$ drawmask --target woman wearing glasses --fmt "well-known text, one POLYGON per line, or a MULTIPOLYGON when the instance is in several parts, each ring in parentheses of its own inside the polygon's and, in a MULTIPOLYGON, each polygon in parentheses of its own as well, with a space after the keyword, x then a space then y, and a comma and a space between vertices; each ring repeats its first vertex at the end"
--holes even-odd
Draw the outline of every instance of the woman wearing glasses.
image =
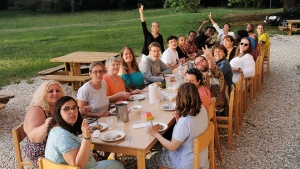
POLYGON ((132 94, 140 94, 141 92, 140 90, 136 89, 132 91, 128 92, 126 91, 126 87, 125 83, 121 77, 119 76, 118 75, 120 68, 119 60, 114 57, 111 57, 106 60, 105 67, 107 71, 107 73, 103 76, 103 80, 106 82, 107 86, 107 91, 106 95, 108 96, 109 102, 114 103, 118 101, 124 101, 128 99, 132 94))
POLYGON ((95 169, 106 168, 112 169, 117 168, 123 169, 124 167, 121 162, 114 160, 104 160, 96 162, 92 155, 91 142, 91 130, 85 119, 83 121, 79 112, 78 111, 78 107, 75 100, 71 97, 65 96, 59 99, 58 99, 55 105, 53 116, 53 118, 47 130, 49 134, 47 140, 47 144, 45 152, 45 158, 50 160, 56 163, 74 165, 84 169, 95 168, 95 169), (82 133, 82 140, 76 136, 82 133))
POLYGON ((189 82, 195 84, 197 87, 199 93, 200 99, 201 97, 202 104, 205 108, 207 111, 211 102, 211 95, 210 91, 205 85, 202 79, 203 79, 203 75, 202 74, 199 70, 195 68, 190 68, 192 69, 188 69, 185 75, 185 82, 189 82))
POLYGON ((120 55, 119 60, 121 66, 118 74, 124 81, 126 86, 126 90, 130 92, 136 89, 137 89, 141 90, 145 88, 144 77, 142 73, 140 71, 133 52, 131 48, 127 47, 124 47, 121 51, 120 55))
POLYGON ((27 135, 27 143, 25 149, 25 153, 28 158, 35 168, 38 168, 38 157, 44 157, 45 151, 47 133, 47 129, 52 118, 52 114, 53 114, 56 101, 60 98, 65 95, 65 93, 62 87, 59 82, 51 80, 52 81, 47 81, 40 85, 34 94, 32 100, 30 104, 27 108, 27 112, 25 118, 23 127, 25 132, 27 135))
POLYGON ((106 94, 107 90, 107 86, 105 82, 104 80, 103 82, 104 70, 104 65, 100 62, 94 62, 90 64, 89 69, 89 75, 92 79, 88 82, 84 84, 81 88, 79 88, 77 96, 78 102, 79 110, 82 114, 82 116, 94 116, 98 117, 105 116, 103 117, 110 115, 109 111, 108 113, 109 107, 109 100, 106 94))
POLYGON ((243 37, 245 38, 242 38, 240 43, 236 51, 235 57, 230 61, 230 63, 233 73, 232 82, 235 83, 238 81, 240 73, 243 73, 245 78, 252 77, 254 77, 255 73, 255 63, 253 59, 252 52, 252 45, 250 39, 247 37, 243 37))

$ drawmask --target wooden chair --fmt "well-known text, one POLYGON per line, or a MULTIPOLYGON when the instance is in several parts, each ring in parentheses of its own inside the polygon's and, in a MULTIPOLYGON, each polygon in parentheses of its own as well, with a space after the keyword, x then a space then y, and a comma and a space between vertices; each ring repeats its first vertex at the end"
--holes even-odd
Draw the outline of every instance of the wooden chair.
POLYGON ((267 47, 268 52, 266 57, 265 55, 263 59, 263 64, 266 65, 267 65, 267 76, 269 76, 270 70, 270 50, 271 42, 267 47))
POLYGON ((242 123, 242 118, 243 114, 240 115, 240 113, 243 113, 243 110, 241 109, 242 103, 241 104, 242 100, 243 83, 243 74, 241 74, 238 81, 237 81, 235 85, 235 89, 234 96, 235 94, 234 104, 234 108, 235 124, 235 131, 236 135, 239 135, 239 127, 242 123))
POLYGON ((208 115, 208 121, 211 121, 214 125, 214 134, 215 146, 217 150, 217 155, 219 160, 222 161, 221 150, 220 145, 218 132, 217 127, 216 113, 215 108, 215 98, 211 98, 211 103, 207 111, 208 115))
POLYGON ((230 101, 229 106, 229 113, 228 117, 220 116, 216 116, 217 120, 227 121, 228 122, 227 126, 226 124, 217 124, 217 127, 220 128, 227 128, 228 130, 228 148, 231 149, 232 149, 232 120, 233 109, 234 101, 234 94, 235 88, 233 84, 231 87, 230 101))
POLYGON ((235 97, 239 97, 239 104, 238 102, 239 106, 239 125, 242 125, 243 117, 243 112, 244 114, 243 107, 244 104, 242 103, 244 102, 243 95, 243 90, 244 86, 243 81, 244 83, 244 76, 242 72, 240 76, 241 79, 239 91, 239 96, 235 96, 235 97))
POLYGON ((209 152, 208 157, 209 165, 209 169, 216 169, 217 167, 215 162, 214 147, 214 125, 211 123, 210 123, 206 131, 195 139, 194 140, 194 169, 199 169, 199 153, 204 150, 208 145, 208 150, 209 152))
POLYGON ((256 73, 257 71, 256 78, 257 88, 256 92, 259 93, 260 93, 261 85, 262 81, 261 76, 262 78, 262 73, 263 57, 263 53, 261 50, 258 55, 258 57, 256 61, 256 73))
POLYGON ((259 83, 258 90, 260 94, 261 86, 262 82, 263 84, 263 51, 262 54, 260 56, 260 62, 259 66, 260 64, 259 71, 260 74, 258 75, 260 76, 259 80, 261 80, 257 83, 259 83))
POLYGON ((23 169, 23 166, 33 166, 31 162, 30 163, 29 159, 22 159, 22 156, 20 146, 20 142, 24 140, 23 139, 27 136, 25 132, 24 131, 23 126, 23 122, 21 125, 16 128, 12 130, 12 134, 14 142, 15 149, 17 162, 18 169, 23 169))
POLYGON ((247 99, 248 89, 250 89, 250 103, 253 104, 254 92, 253 87, 254 89, 254 81, 253 77, 248 77, 250 78, 244 78, 245 88, 243 91, 243 105, 244 111, 245 113, 248 107, 248 104, 247 99))
POLYGON ((76 166, 69 165, 59 164, 53 162, 49 160, 42 157, 41 156, 38 160, 39 164, 39 169, 80 169, 80 167, 76 166))

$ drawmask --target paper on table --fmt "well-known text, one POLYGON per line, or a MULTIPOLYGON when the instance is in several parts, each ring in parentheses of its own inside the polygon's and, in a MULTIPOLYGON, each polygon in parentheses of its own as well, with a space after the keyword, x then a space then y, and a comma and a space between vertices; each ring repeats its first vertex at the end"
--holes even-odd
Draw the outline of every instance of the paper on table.
POLYGON ((165 100, 173 100, 177 95, 177 93, 170 93, 163 91, 162 90, 162 94, 165 100))
POLYGON ((95 130, 93 133, 92 137, 99 138, 100 136, 100 130, 95 130))
POLYGON ((166 88, 169 90, 174 90, 178 89, 179 85, 174 84, 173 86, 166 88))
POLYGON ((134 124, 132 125, 134 129, 135 128, 143 128, 148 124, 150 123, 148 122, 146 123, 134 124))

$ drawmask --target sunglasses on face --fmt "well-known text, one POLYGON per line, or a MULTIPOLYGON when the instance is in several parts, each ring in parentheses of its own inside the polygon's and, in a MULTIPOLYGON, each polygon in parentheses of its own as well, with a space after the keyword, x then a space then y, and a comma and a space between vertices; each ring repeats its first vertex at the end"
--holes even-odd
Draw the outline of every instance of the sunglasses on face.
POLYGON ((246 46, 250 45, 249 44, 241 42, 240 44, 242 47, 242 45, 246 46))

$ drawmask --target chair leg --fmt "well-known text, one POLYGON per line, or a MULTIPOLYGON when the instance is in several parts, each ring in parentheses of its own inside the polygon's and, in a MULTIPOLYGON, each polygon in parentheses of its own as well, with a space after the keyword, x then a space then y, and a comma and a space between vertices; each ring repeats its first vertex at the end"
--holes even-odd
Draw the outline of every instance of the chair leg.
POLYGON ((236 135, 239 135, 239 117, 240 119, 239 114, 239 103, 238 105, 239 101, 236 97, 235 106, 234 112, 235 116, 235 131, 236 135))
POLYGON ((222 161, 221 151, 219 139, 218 132, 216 117, 216 116, 213 117, 214 131, 215 129, 214 134, 215 146, 217 151, 217 155, 219 160, 222 161))
POLYGON ((268 58, 267 65, 267 76, 269 76, 270 71, 270 67, 269 60, 268 58))
POLYGON ((231 151, 232 149, 232 135, 233 137, 232 130, 232 117, 228 119, 228 147, 231 151))
POLYGON ((247 109, 247 89, 246 88, 248 87, 245 86, 245 90, 243 92, 243 112, 245 113, 247 109))
POLYGON ((217 169, 217 165, 215 157, 214 158, 214 169, 217 169))
MULTIPOLYGON (((254 92, 253 87, 254 89, 253 79, 250 85, 250 98, 251 104, 253 104, 254 94, 254 92)), ((247 91, 246 90, 246 92, 247 92, 247 91)))
POLYGON ((239 96, 240 94, 239 98, 240 96, 239 105, 239 125, 241 126, 242 125, 243 117, 243 104, 242 93, 241 90, 239 96))

